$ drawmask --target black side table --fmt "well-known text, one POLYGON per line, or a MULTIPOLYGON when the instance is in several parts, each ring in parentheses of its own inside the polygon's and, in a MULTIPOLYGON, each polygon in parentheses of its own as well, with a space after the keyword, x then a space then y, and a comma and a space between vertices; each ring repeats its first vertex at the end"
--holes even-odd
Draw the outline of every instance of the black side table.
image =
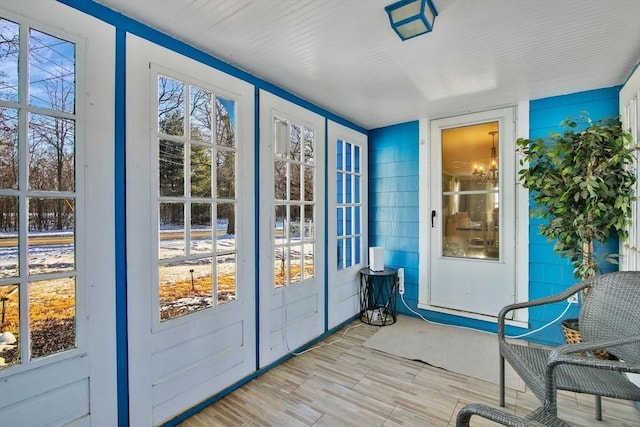
POLYGON ((397 311, 396 310, 396 295, 398 287, 397 280, 397 269, 385 267, 383 271, 373 271, 367 267, 360 270, 360 320, 365 323, 378 326, 390 325, 396 322, 397 311))

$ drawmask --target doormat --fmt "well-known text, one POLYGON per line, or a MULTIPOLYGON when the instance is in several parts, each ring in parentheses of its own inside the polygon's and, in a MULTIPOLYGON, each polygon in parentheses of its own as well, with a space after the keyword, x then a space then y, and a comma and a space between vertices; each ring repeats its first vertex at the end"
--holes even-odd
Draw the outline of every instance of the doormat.
MULTIPOLYGON (((436 367, 495 384, 499 384, 499 359, 498 340, 495 334, 486 333, 469 329, 426 322, 420 319, 403 316, 398 316, 396 324, 385 326, 362 344, 366 347, 411 360, 418 360, 436 367)), ((510 366, 505 362, 505 381, 506 387, 519 391, 525 392, 525 384, 510 366)))

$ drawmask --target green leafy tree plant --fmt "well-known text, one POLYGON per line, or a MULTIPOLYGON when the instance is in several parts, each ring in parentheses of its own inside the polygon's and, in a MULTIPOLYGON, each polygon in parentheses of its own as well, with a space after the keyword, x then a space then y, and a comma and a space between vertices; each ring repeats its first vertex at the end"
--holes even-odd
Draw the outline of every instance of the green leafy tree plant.
POLYGON ((623 129, 621 123, 616 119, 591 120, 586 112, 575 118, 570 117, 561 123, 563 133, 552 132, 548 138, 531 140, 521 138, 517 140, 517 148, 521 155, 519 177, 521 184, 528 189, 535 204, 532 215, 546 220, 539 228, 539 233, 554 241, 554 251, 572 262, 575 277, 583 279, 601 272, 601 264, 605 260, 616 264, 618 254, 610 254, 597 259, 594 253, 594 242, 606 242, 610 237, 617 236, 623 242, 627 237, 627 230, 631 223, 636 178, 634 168, 636 147, 631 147, 632 135, 623 129))

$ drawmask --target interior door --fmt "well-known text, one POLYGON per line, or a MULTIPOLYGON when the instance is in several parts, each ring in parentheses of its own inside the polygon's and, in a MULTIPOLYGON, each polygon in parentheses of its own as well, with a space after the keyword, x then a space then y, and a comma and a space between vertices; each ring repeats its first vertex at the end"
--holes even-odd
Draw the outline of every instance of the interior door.
POLYGON ((515 177, 514 114, 512 108, 497 110, 431 121, 431 194, 429 218, 431 230, 429 303, 433 306, 491 316, 495 316, 503 306, 515 301, 515 177))
POLYGON ((321 334, 324 330, 325 306, 324 267, 324 188, 325 126, 323 117, 264 91, 260 91, 260 138, 261 142, 260 159, 260 245, 259 366, 264 367, 321 334))
POLYGON ((127 81, 137 82, 127 86, 127 252, 130 425, 158 425, 199 403, 255 371, 254 219, 253 156, 254 139, 253 128, 254 94, 252 86, 226 74, 132 35, 127 35, 127 81))

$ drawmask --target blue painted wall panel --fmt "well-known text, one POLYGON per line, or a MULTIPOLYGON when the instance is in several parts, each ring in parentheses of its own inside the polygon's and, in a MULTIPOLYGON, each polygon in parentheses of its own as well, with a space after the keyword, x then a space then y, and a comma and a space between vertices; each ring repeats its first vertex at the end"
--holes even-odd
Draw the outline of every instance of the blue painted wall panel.
MULTIPOLYGON (((495 324, 483 322, 417 309, 419 256, 418 251, 419 244, 418 229, 420 218, 418 206, 419 184, 419 141, 418 122, 414 121, 369 131, 369 216, 370 244, 385 247, 385 264, 405 268, 405 291, 404 300, 409 306, 431 320, 488 330, 495 330, 495 324)), ((619 86, 536 100, 530 102, 530 138, 547 137, 551 131, 561 131, 560 122, 570 115, 577 115, 586 110, 594 120, 617 115, 619 86)), ((571 263, 553 252, 553 243, 538 234, 538 227, 542 220, 532 217, 529 228, 530 257, 528 264, 530 278, 529 289, 530 299, 542 297, 561 291, 576 282, 571 263)), ((532 309, 530 313, 530 328, 537 328, 554 319, 565 309, 566 304, 562 303, 547 307, 532 309)), ((551 327, 533 336, 530 340, 544 343, 558 343, 563 341, 559 327, 551 327)), ((617 251, 617 241, 613 240, 597 251, 613 253, 617 251)), ((402 314, 413 315, 400 299, 397 310, 402 314)), ((576 307, 571 307, 569 314, 577 315, 576 307)), ((616 266, 609 266, 607 270, 614 270, 616 266)))
MULTIPOLYGON (((530 138, 546 138, 551 131, 561 132, 560 123, 570 115, 576 116, 582 111, 588 112, 592 120, 597 120, 607 117, 615 117, 618 113, 618 101, 619 87, 613 87, 536 100, 532 101, 530 105, 530 138)), ((537 226, 541 220, 532 218, 530 230, 530 257, 529 261, 530 283, 530 298, 543 297, 563 290, 577 281, 573 274, 573 268, 569 260, 560 257, 553 252, 553 242, 548 241, 537 233, 537 226)), ((560 313, 548 310, 530 310, 530 324, 532 328, 536 328, 555 318, 560 313)), ((557 343, 562 342, 562 336, 558 327, 551 327, 531 337, 533 341, 548 343, 557 343)), ((617 252, 618 239, 613 239, 604 247, 612 253, 617 252)), ((608 266, 607 271, 615 270, 615 266, 608 266)), ((563 309, 565 305, 560 303, 559 310, 563 309)))
MULTIPOLYGON (((418 231, 420 217, 418 208, 419 192, 419 123, 415 121, 373 130, 369 132, 369 215, 370 245, 385 247, 385 265, 405 268, 405 295, 407 303, 414 307, 416 306, 418 287, 419 240, 418 231)), ((411 314, 399 300, 398 311, 404 314, 411 314)))

